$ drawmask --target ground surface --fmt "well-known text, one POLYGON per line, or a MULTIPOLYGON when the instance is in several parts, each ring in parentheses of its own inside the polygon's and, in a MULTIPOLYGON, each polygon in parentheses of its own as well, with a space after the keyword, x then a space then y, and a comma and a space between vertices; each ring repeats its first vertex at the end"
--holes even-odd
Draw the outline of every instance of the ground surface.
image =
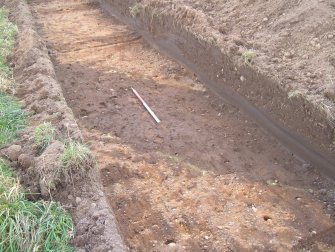
POLYGON ((128 246, 138 251, 190 250, 223 251, 249 249, 287 251, 303 240, 307 244, 314 237, 313 243, 324 251, 335 245, 333 241, 320 240, 317 235, 321 232, 334 233, 334 217, 335 197, 334 184, 315 172, 313 168, 298 160, 237 109, 223 103, 203 87, 188 70, 153 49, 134 31, 101 11, 98 5, 72 0, 65 2, 60 0, 36 1, 30 2, 54 63, 58 80, 62 85, 64 95, 80 124, 85 137, 98 159, 101 177, 107 197, 116 215, 120 229, 128 246), (134 87, 146 100, 163 122, 157 126, 132 93, 130 87, 134 87))
MULTIPOLYGON (((222 34, 222 44, 225 48, 229 47, 230 52, 238 58, 244 50, 253 50, 256 54, 253 60, 256 68, 276 79, 285 87, 292 87, 307 96, 320 102, 323 97, 335 103, 335 77, 334 73, 335 67, 335 3, 331 0, 312 0, 306 1, 272 0, 268 1, 254 0, 235 1, 209 0, 204 1, 192 0, 177 0, 178 5, 182 5, 198 11, 204 13, 210 24, 222 34)), ((334 113, 334 104, 328 103, 332 110, 334 113)))

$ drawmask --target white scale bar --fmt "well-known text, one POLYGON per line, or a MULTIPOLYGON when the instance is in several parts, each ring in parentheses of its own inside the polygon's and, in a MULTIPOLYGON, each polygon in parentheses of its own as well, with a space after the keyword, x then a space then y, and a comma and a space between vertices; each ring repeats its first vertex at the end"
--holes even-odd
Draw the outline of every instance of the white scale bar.
POLYGON ((137 91, 133 88, 131 88, 133 92, 136 96, 141 102, 143 105, 154 119, 157 123, 158 123, 162 122, 160 120, 151 109, 148 105, 142 98, 137 91))

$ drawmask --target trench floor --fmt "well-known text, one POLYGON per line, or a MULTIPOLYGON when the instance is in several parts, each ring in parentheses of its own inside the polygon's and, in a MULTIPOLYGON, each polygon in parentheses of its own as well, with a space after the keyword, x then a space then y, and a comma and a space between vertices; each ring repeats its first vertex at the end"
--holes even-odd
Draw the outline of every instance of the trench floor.
POLYGON ((30 4, 55 66, 56 73, 68 104, 72 109, 88 143, 97 157, 99 169, 106 196, 116 216, 121 233, 127 245, 135 251, 214 251, 270 250, 287 251, 300 242, 313 239, 319 248, 330 248, 326 241, 314 238, 325 232, 334 232, 334 213, 335 193, 333 184, 308 165, 299 160, 253 122, 253 120, 236 108, 222 102, 213 94, 185 67, 150 47, 138 33, 102 11, 97 4, 73 0, 32 0, 30 4), (156 124, 131 91, 131 86, 138 91, 161 120, 161 124, 156 124))

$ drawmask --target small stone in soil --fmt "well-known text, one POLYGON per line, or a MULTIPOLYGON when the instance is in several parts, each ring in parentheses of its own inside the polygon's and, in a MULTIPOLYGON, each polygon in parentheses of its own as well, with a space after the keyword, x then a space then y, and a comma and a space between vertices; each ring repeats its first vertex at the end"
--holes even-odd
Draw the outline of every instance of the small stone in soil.
POLYGON ((167 244, 169 245, 167 246, 171 247, 175 247, 176 245, 176 243, 172 242, 167 244))
POLYGON ((320 189, 319 192, 321 195, 326 195, 327 194, 327 190, 325 189, 320 189))
POLYGON ((76 197, 76 203, 79 204, 81 202, 81 198, 80 197, 76 197))

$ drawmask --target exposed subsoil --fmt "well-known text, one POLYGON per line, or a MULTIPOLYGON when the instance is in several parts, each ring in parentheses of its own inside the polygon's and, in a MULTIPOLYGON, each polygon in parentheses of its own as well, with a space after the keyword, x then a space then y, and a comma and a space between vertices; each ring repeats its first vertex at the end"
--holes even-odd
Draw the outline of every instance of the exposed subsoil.
POLYGON ((291 5, 287 0, 278 1, 271 0, 266 3, 267 9, 261 1, 242 1, 235 3, 228 1, 207 1, 201 7, 196 0, 185 1, 181 0, 162 1, 158 0, 99 0, 103 8, 137 30, 152 44, 189 67, 209 87, 218 95, 252 116, 256 122, 260 124, 274 136, 300 156, 331 174, 335 163, 334 159, 328 164, 316 161, 318 158, 304 147, 309 145, 316 146, 320 151, 317 156, 329 155, 328 160, 334 158, 335 143, 334 138, 334 104, 330 98, 334 85, 332 80, 332 66, 328 60, 331 56, 334 46, 332 38, 332 8, 327 8, 329 3, 315 5, 316 0, 312 0, 305 13, 303 2, 291 5), (321 50, 307 47, 303 41, 308 41, 311 35, 325 39, 321 50), (257 19, 276 11, 282 15, 278 20, 274 17, 266 26, 258 26, 257 19), (229 17, 230 29, 225 22, 219 27, 215 26, 223 15, 225 20, 229 17), (294 14, 301 13, 300 23, 291 22, 289 26, 285 24, 295 18, 294 14), (322 68, 324 72, 317 75, 307 71, 313 67, 317 69, 322 68), (268 48, 272 48, 278 54, 285 54, 282 61, 268 48), (251 50, 253 53, 248 62, 243 55, 251 50), (309 58, 302 59, 300 53, 308 51, 309 58), (319 10, 307 15, 309 9, 315 7, 319 10), (296 54, 285 52, 288 47, 293 51, 300 51, 296 54), (323 24, 316 28, 313 20, 323 24), (298 134, 287 134, 287 129, 298 134), (282 32, 290 35, 281 38, 282 32), (222 32, 222 27, 227 28, 227 32, 222 32), (303 32, 295 32, 302 27, 303 32), (241 15, 248 12, 251 15, 241 15), (305 140, 299 139, 301 135, 305 140), (290 15, 284 16, 289 11, 290 15))
MULTIPOLYGON (((237 59, 245 49, 253 49, 257 55, 254 59, 254 64, 263 72, 276 76, 283 86, 289 86, 310 97, 314 96, 314 100, 322 103, 321 96, 335 103, 335 84, 334 80, 335 60, 334 56, 335 46, 335 3, 331 0, 292 1, 286 0, 272 0, 268 1, 254 0, 236 1, 230 0, 226 1, 212 0, 201 1, 197 0, 176 0, 176 5, 191 9, 199 13, 203 13, 211 27, 218 31, 222 36, 223 40, 221 44, 225 46, 237 59)), ((334 113, 334 103, 331 109, 334 113)))
POLYGON ((327 251, 335 248, 334 234, 335 196, 334 183, 318 173, 317 169, 299 160, 260 128, 253 120, 234 107, 224 103, 202 85, 188 69, 150 47, 136 32, 102 11, 97 4, 86 1, 34 0, 30 4, 54 64, 58 81, 62 84, 63 93, 77 120, 86 139, 98 158, 99 169, 105 192, 114 211, 122 234, 128 246, 137 251, 211 251, 272 250, 285 251, 295 248, 313 248, 327 251), (156 125, 130 90, 134 87, 144 98, 162 121, 160 125, 156 125))

